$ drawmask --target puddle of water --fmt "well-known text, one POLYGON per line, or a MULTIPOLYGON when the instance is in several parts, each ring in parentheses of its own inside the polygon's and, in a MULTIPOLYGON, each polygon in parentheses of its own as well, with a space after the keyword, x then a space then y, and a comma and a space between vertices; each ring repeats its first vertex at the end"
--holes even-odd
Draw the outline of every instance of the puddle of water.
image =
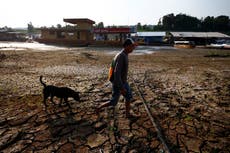
POLYGON ((25 50, 29 49, 36 50, 60 50, 69 49, 66 47, 61 47, 49 45, 39 43, 35 42, 31 43, 23 42, 0 42, 0 50, 25 50))
MULTIPOLYGON (((122 48, 114 48, 110 47, 106 48, 101 47, 63 47, 51 45, 42 44, 37 42, 30 43, 24 42, 0 42, 0 51, 3 50, 36 50, 42 51, 63 50, 79 50, 99 51, 99 52, 101 51, 107 54, 115 54, 122 50, 122 48)), ((170 46, 138 46, 133 52, 132 54, 136 55, 151 54, 157 51, 164 50, 175 50, 175 48, 170 46)))

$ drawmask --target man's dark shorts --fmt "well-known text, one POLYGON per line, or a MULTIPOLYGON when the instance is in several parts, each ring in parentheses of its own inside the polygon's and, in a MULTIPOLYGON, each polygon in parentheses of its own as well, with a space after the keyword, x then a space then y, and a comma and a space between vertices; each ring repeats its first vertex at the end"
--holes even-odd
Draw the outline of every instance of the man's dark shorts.
MULTIPOLYGON (((112 99, 110 101, 110 105, 115 106, 116 106, 116 105, 118 102, 121 94, 120 90, 117 86, 113 85, 112 86, 112 99)), ((126 89, 127 92, 126 95, 123 95, 126 101, 126 102, 130 102, 133 96, 132 97, 132 92, 130 87, 128 83, 126 83, 122 86, 126 89)))

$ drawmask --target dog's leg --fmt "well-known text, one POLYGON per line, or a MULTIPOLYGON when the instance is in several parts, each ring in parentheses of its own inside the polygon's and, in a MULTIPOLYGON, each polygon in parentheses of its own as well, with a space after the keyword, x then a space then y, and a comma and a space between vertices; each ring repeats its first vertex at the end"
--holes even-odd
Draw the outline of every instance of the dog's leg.
POLYGON ((68 99, 68 97, 65 97, 64 100, 65 104, 69 106, 68 99))
POLYGON ((61 107, 62 102, 63 98, 60 98, 59 106, 61 107))
POLYGON ((46 108, 47 106, 46 101, 49 96, 50 95, 47 95, 43 90, 43 102, 45 106, 46 108))
POLYGON ((64 100, 69 109, 71 115, 72 114, 73 115, 72 109, 68 101, 68 97, 65 97, 64 100))
POLYGON ((64 99, 65 103, 69 102, 68 101, 68 98, 66 96, 64 99))
POLYGON ((46 99, 44 96, 43 103, 45 106, 46 108, 47 106, 46 101, 47 97, 46 99))
POLYGON ((51 102, 55 105, 54 101, 53 100, 54 96, 52 94, 51 97, 51 102))

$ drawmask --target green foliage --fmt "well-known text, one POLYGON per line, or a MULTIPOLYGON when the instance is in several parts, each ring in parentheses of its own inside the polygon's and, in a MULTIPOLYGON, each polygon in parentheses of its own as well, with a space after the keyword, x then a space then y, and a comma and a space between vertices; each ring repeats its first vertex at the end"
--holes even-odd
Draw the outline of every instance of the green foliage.
POLYGON ((113 126, 110 126, 108 127, 109 131, 117 131, 118 130, 117 127, 113 126))
POLYGON ((230 21, 228 16, 222 16, 224 15, 220 16, 219 16, 214 19, 214 30, 221 31, 226 31, 230 29, 230 21))
POLYGON ((230 57, 230 54, 225 52, 209 51, 207 55, 204 55, 204 57, 218 57, 222 58, 226 57, 230 57))
MULTIPOLYGON (((175 15, 172 13, 162 17, 162 21, 161 18, 158 23, 159 24, 154 27, 154 31, 163 31, 161 30, 168 31, 217 31, 222 32, 228 34, 230 33, 230 21, 229 16, 225 16, 223 15, 215 17, 211 16, 207 16, 207 17, 203 19, 199 19, 195 17, 184 14, 179 14, 175 15)), ((138 25, 141 25, 139 22, 138 25)))
POLYGON ((211 152, 212 153, 217 153, 221 152, 221 149, 217 148, 213 148, 211 152))
POLYGON ((103 22, 100 22, 94 26, 97 28, 104 28, 104 23, 103 22))
POLYGON ((33 27, 32 22, 31 22, 27 24, 27 30, 29 34, 33 33, 34 31, 34 25, 33 27))
POLYGON ((140 21, 137 25, 137 31, 141 31, 142 29, 142 27, 140 21))
POLYGON ((14 30, 10 27, 5 26, 1 28, 0 26, 0 30, 9 32, 13 32, 14 30))
POLYGON ((137 31, 153 31, 153 26, 151 25, 146 25, 146 24, 142 26, 140 22, 136 25, 137 27, 137 31))
POLYGON ((185 120, 188 121, 192 120, 192 116, 188 114, 185 116, 185 120))
POLYGON ((61 24, 57 24, 57 28, 60 29, 62 28, 61 24))
POLYGON ((209 16, 205 18, 202 22, 202 30, 205 31, 213 31, 214 29, 214 17, 211 17, 209 16))

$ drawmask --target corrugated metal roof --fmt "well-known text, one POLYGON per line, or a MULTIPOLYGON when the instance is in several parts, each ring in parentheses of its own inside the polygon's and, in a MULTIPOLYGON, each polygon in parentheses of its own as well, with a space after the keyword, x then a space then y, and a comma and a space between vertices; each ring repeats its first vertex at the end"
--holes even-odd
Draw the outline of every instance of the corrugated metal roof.
POLYGON ((224 38, 230 38, 230 36, 228 36, 228 35, 217 32, 169 32, 175 37, 196 37, 205 38, 209 37, 224 38))
POLYGON ((138 32, 134 35, 139 36, 145 37, 144 36, 146 37, 147 36, 166 36, 166 32, 138 32))

